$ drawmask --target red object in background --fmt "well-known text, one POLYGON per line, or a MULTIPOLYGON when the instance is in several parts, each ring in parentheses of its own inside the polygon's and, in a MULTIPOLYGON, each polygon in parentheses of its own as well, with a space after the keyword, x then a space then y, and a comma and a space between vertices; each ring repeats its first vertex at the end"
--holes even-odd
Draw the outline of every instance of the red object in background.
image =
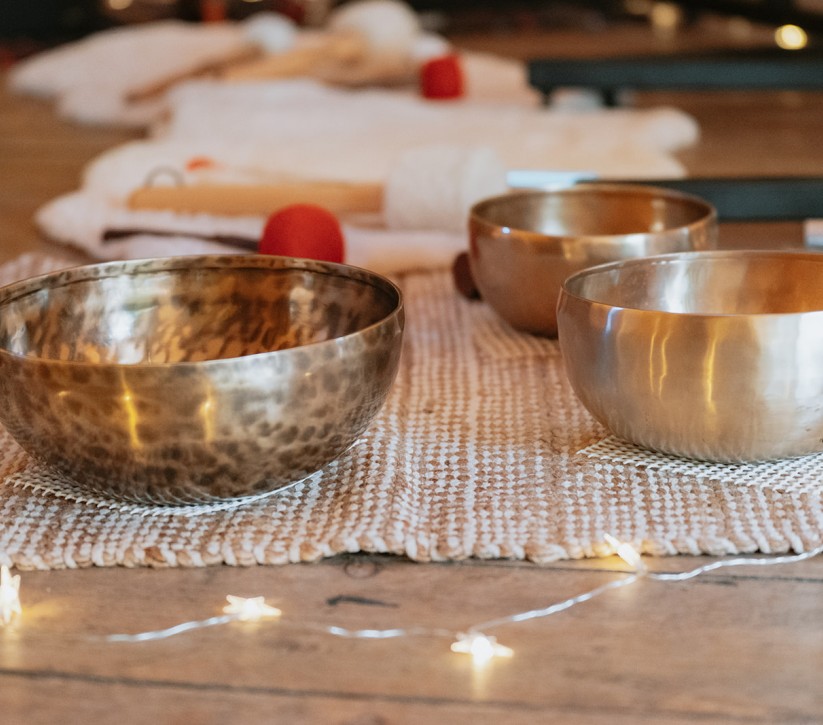
POLYGON ((344 262, 345 248, 344 239, 340 223, 335 215, 325 208, 313 204, 302 203, 291 205, 283 208, 269 217, 258 245, 258 253, 313 259, 340 263, 344 262))
POLYGON ((200 13, 202 22, 221 22, 227 20, 227 4, 226 0, 200 0, 200 13))
POLYGON ((452 99, 462 97, 464 93, 464 81, 461 63, 458 55, 450 54, 431 59, 422 65, 420 72, 420 90, 422 97, 430 99, 452 99))
POLYGON ((195 156, 188 160, 185 167, 187 171, 194 171, 214 168, 218 165, 211 157, 205 156, 195 156))
POLYGON ((0 45, 0 71, 4 71, 11 67, 17 59, 14 53, 8 48, 0 45))

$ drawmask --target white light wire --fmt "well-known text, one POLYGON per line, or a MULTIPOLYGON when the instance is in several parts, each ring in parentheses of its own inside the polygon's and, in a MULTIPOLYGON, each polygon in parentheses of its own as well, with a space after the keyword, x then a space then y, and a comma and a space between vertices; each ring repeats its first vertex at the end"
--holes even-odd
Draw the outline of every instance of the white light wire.
POLYGON ((223 615, 212 617, 208 619, 191 621, 183 623, 161 630, 151 631, 134 634, 115 634, 107 636, 105 639, 111 642, 117 642, 132 643, 165 639, 171 637, 181 634, 187 631, 225 624, 232 621, 239 621, 239 617, 235 615, 223 615))
POLYGON ((405 628, 397 628, 381 630, 375 629, 364 629, 354 630, 336 626, 317 626, 311 628, 316 630, 326 632, 335 636, 346 638, 379 639, 385 639, 410 636, 446 636, 454 634, 452 630, 421 627, 405 628))
POLYGON ((733 559, 721 560, 681 573, 647 573, 648 578, 663 581, 684 581, 716 569, 735 566, 767 566, 794 563, 813 558, 823 553, 823 545, 809 551, 794 555, 786 555, 773 557, 753 558, 749 557, 733 559))
POLYGON ((613 581, 589 591, 543 608, 526 611, 495 619, 471 626, 468 630, 471 633, 478 632, 493 628, 504 624, 520 622, 552 615, 570 608, 578 604, 592 599, 610 590, 627 586, 633 584, 641 578, 641 574, 634 574, 626 578, 613 581))

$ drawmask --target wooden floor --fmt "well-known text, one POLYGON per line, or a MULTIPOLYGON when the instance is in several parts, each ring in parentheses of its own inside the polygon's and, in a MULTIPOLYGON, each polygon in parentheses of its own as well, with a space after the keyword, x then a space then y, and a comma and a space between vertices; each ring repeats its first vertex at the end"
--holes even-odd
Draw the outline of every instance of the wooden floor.
MULTIPOLYGON (((95 569, 76 571, 22 572, 23 616, 10 628, 0 630, 0 723, 7 725, 47 723, 335 723, 351 725, 410 723, 606 723, 617 725, 640 723, 823 723, 823 557, 790 566, 722 569, 681 584, 644 580, 547 618, 501 626, 492 633, 515 650, 513 658, 494 660, 482 671, 449 650, 450 638, 426 636, 386 640, 348 639, 332 636, 323 627, 380 628, 414 625, 453 630, 506 614, 538 608, 625 577, 623 562, 616 558, 539 566, 505 561, 420 564, 385 556, 351 555, 312 564, 278 567, 153 570, 95 569), (157 629, 219 614, 225 595, 264 596, 285 612, 280 622, 229 623, 146 644, 104 642, 106 634, 157 629)), ((703 127, 703 141, 681 156, 695 175, 805 174, 823 171, 823 97, 807 93, 642 96, 641 104, 672 102, 694 114, 703 127)), ((48 104, 0 95, 0 260, 41 246, 31 218, 40 203, 77 186, 82 165, 96 153, 130 136, 121 132, 71 127, 56 120, 48 104)), ((738 246, 797 246, 801 241, 799 224, 724 226, 723 244, 738 246)), ((650 559, 653 571, 684 571, 707 561, 698 558, 650 559)))

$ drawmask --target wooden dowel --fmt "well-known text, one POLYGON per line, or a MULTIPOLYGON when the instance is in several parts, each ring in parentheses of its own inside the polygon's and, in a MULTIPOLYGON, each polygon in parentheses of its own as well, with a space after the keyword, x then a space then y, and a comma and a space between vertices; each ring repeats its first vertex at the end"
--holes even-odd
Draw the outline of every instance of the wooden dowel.
POLYGON ((267 185, 255 185, 203 184, 184 186, 156 186, 140 188, 132 193, 126 205, 133 210, 166 210, 182 213, 209 213, 217 215, 268 215, 283 207, 298 203, 312 203, 323 207, 336 214, 380 212, 383 202, 383 189, 381 184, 360 184, 337 182, 299 182, 267 185))
POLYGON ((225 67, 221 75, 223 79, 233 81, 245 81, 290 78, 311 74, 316 67, 322 64, 348 64, 360 60, 368 54, 368 48, 364 39, 358 34, 345 33, 337 35, 330 35, 321 39, 316 43, 303 45, 282 53, 267 55, 248 62, 225 67))

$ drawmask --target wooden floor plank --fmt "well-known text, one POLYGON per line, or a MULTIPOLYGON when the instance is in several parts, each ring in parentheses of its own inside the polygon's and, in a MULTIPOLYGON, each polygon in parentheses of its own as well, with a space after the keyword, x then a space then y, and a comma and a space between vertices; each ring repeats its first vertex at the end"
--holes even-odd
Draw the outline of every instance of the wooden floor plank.
POLYGON ((516 650, 513 659, 493 661, 482 678, 474 672, 469 659, 448 651, 450 636, 414 637, 383 641, 340 639, 317 627, 382 628, 420 626, 458 631, 478 622, 547 605, 625 575, 608 571, 521 567, 468 568, 457 565, 420 565, 400 560, 377 564, 362 562, 355 569, 325 564, 276 568, 183 570, 91 570, 24 574, 25 616, 0 652, 0 675, 26 679, 49 677, 95 681, 108 678, 183 688, 248 688, 279 696, 356 699, 464 707, 479 701, 515 711, 594 710, 639 717, 708 718, 762 722, 802 721, 823 713, 823 692, 817 682, 823 663, 823 632, 818 626, 823 585, 820 567, 802 580, 755 576, 717 575, 682 583, 643 581, 548 618, 500 626, 491 633, 516 650), (263 595, 285 612, 280 622, 222 625, 148 643, 112 643, 99 640, 109 634, 152 630, 218 614, 225 594, 263 595))
POLYGON ((340 725, 413 725, 420 723, 448 723, 452 725, 480 725, 484 724, 533 725, 537 722, 555 722, 567 725, 692 725, 707 721, 701 717, 616 712, 592 708, 588 713, 550 705, 538 708, 492 703, 472 703, 387 701, 379 698, 348 698, 297 693, 279 694, 274 690, 234 690, 230 688, 205 689, 162 684, 158 685, 99 680, 91 682, 66 679, 59 676, 37 678, 34 684, 25 676, 0 676, 0 703, 4 708, 4 725, 52 725, 56 722, 116 722, 120 725, 137 725, 151 722, 172 725, 222 725, 258 723, 286 723, 290 725, 333 723, 340 725), (134 708, 135 697, 139 697, 140 707, 134 708))

